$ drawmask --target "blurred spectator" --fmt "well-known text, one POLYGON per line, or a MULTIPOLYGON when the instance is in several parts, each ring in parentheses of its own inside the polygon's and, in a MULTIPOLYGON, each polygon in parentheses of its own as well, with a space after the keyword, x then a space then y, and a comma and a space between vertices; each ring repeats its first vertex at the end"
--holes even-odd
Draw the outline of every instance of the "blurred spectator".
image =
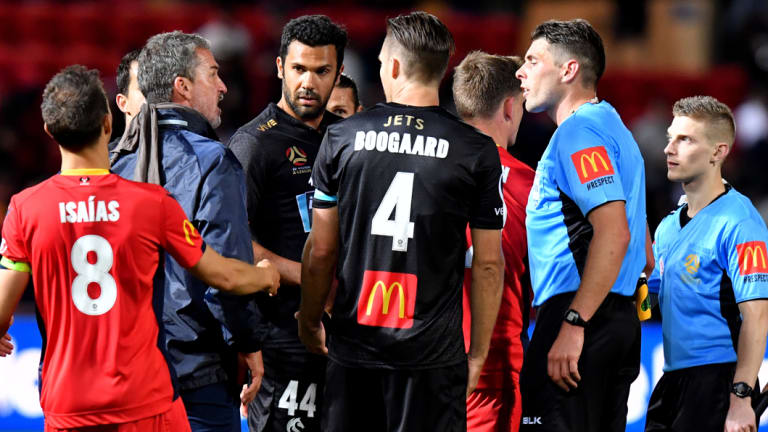
POLYGON ((219 73, 223 81, 227 83, 228 91, 220 106, 222 110, 222 124, 218 132, 224 142, 238 126, 248 121, 251 116, 247 109, 249 96, 251 91, 246 64, 246 59, 251 52, 252 44, 252 38, 248 28, 235 19, 230 10, 221 8, 215 17, 196 32, 209 41, 213 53, 219 64, 219 73))

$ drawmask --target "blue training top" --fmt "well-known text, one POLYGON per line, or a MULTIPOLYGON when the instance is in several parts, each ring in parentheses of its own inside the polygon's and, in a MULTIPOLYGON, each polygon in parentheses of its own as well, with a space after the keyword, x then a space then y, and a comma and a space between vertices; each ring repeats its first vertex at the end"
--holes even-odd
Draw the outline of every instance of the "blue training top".
POLYGON ((764 222, 748 198, 728 186, 729 190, 700 211, 681 228, 680 213, 687 210, 687 205, 682 206, 663 219, 655 233, 654 252, 656 266, 649 282, 649 291, 658 292, 662 318, 663 344, 665 361, 664 372, 700 365, 733 362, 737 360, 736 346, 741 320, 737 303, 768 297, 768 259, 766 248, 768 233, 764 222))
POLYGON ((593 230, 587 216, 591 210, 608 202, 620 200, 625 202, 631 240, 616 281, 610 291, 627 296, 633 295, 638 278, 645 264, 645 234, 646 216, 644 163, 636 142, 614 108, 604 101, 596 104, 586 103, 580 107, 558 127, 538 164, 534 183, 528 201, 526 222, 531 277, 534 294, 534 306, 538 306, 554 295, 576 291, 579 287, 593 230))

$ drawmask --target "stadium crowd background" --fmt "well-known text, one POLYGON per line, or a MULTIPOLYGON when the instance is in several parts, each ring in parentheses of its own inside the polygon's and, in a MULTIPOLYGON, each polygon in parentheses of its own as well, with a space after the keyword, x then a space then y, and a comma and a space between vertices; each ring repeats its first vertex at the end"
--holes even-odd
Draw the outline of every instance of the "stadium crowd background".
MULTIPOLYGON (((738 135, 734 151, 725 169, 725 177, 753 200, 764 216, 768 216, 768 176, 763 175, 762 163, 768 155, 768 3, 758 0, 647 0, 627 2, 607 0, 479 1, 408 1, 368 2, 364 7, 351 0, 336 1, 321 7, 297 0, 274 2, 132 1, 118 0, 106 2, 3 1, 0 5, 0 221, 12 194, 57 172, 60 160, 55 144, 42 130, 39 108, 43 84, 65 65, 78 63, 99 69, 114 107, 115 71, 122 54, 141 46, 151 34, 177 29, 199 33, 211 40, 213 51, 222 66, 222 77, 229 89, 222 104, 223 124, 217 131, 224 142, 234 130, 256 115, 266 103, 279 99, 280 86, 274 62, 282 27, 291 17, 320 12, 345 25, 351 37, 344 70, 359 83, 362 102, 368 106, 384 100, 378 79, 378 49, 383 38, 385 18, 411 9, 424 9, 437 15, 453 33, 458 49, 451 61, 451 69, 473 48, 493 53, 522 55, 534 25, 546 19, 584 18, 590 21, 605 39, 608 67, 597 94, 615 106, 635 136, 646 160, 649 225, 653 228, 676 203, 680 193, 679 187, 666 182, 663 149, 673 101, 694 94, 711 94, 735 110, 738 135)), ((517 145, 511 152, 534 168, 555 126, 544 114, 524 117, 517 145)), ((449 73, 442 87, 441 104, 453 111, 449 73)), ((115 115, 115 135, 123 132, 122 116, 115 115)))
MULTIPOLYGON (((385 32, 385 18, 410 10, 422 9, 437 15, 453 33, 457 47, 441 90, 441 104, 455 112, 451 96, 451 70, 470 50, 479 49, 496 54, 523 55, 533 27, 546 19, 585 18, 591 22, 605 41, 608 66, 598 88, 598 96, 615 106, 640 145, 646 164, 649 225, 653 231, 663 216, 675 207, 682 190, 666 180, 664 149, 673 101, 696 94, 710 94, 732 107, 737 118, 737 141, 723 172, 726 179, 751 199, 768 221, 768 176, 763 165, 768 158, 768 3, 764 0, 560 0, 408 1, 366 2, 365 7, 352 0, 340 0, 320 6, 297 0, 243 2, 165 1, 1 1, 0 6, 0 225, 11 195, 58 172, 60 160, 56 144, 44 134, 40 114, 42 87, 63 66, 76 63, 99 69, 110 97, 117 136, 123 132, 123 118, 114 104, 115 72, 122 54, 142 46, 149 36, 163 31, 180 30, 199 33, 210 40, 228 90, 222 105, 222 125, 217 131, 222 141, 281 95, 275 64, 281 29, 290 18, 319 12, 346 26, 351 39, 345 58, 345 72, 358 82, 362 102, 366 107, 385 100, 378 79, 378 51, 385 32)), ((534 168, 555 126, 545 114, 524 116, 516 145, 510 152, 534 168)), ((32 313, 32 291, 28 289, 21 309, 32 313)))

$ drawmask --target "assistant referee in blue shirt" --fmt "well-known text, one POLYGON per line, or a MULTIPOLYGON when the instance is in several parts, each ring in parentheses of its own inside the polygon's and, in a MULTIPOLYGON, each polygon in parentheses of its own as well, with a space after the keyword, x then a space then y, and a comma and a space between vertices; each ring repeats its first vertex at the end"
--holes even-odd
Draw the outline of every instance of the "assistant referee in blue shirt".
POLYGON ((697 96, 678 100, 673 107, 674 120, 668 130, 668 143, 665 149, 669 180, 683 184, 687 202, 663 219, 655 233, 654 253, 657 265, 649 281, 650 291, 658 291, 662 317, 664 357, 664 373, 650 397, 645 431, 757 431, 757 419, 751 405, 753 389, 765 350, 768 325, 768 259, 766 253, 767 230, 764 222, 748 198, 723 182, 720 169, 734 142, 734 120, 729 108, 712 97, 697 96))

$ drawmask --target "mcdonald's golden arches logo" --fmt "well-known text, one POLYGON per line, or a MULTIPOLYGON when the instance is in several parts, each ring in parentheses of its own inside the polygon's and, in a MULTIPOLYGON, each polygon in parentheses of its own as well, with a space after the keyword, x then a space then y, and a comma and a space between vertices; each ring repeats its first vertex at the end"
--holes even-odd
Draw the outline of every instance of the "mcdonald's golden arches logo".
POLYGON ((766 252, 766 246, 764 241, 752 241, 739 244, 737 246, 739 269, 740 275, 748 275, 756 273, 768 273, 768 255, 766 252))
POLYGON ((359 324, 371 326, 397 328, 411 328, 413 324, 417 286, 417 276, 412 274, 381 271, 371 271, 367 270, 364 274, 358 305, 357 316, 359 324))
POLYGON ((597 146, 582 150, 571 155, 574 166, 577 171, 580 180, 582 184, 586 183, 600 177, 614 174, 614 170, 612 166, 611 161, 604 146, 597 146))

